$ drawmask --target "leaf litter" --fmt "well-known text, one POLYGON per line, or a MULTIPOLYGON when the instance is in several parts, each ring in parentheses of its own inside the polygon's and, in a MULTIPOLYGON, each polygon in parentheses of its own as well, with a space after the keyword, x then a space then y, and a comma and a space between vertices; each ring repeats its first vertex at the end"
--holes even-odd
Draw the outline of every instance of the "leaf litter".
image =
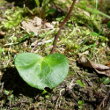
POLYGON ((42 19, 36 16, 35 18, 34 16, 34 18, 27 21, 23 21, 22 24, 22 28, 29 33, 30 32, 32 32, 37 36, 41 30, 45 29, 46 30, 50 30, 54 29, 54 25, 51 23, 43 21, 42 19))
POLYGON ((83 56, 79 58, 78 63, 82 65, 84 67, 88 67, 94 69, 98 74, 102 74, 108 76, 110 76, 110 67, 102 64, 98 64, 92 61, 91 61, 87 58, 83 56))

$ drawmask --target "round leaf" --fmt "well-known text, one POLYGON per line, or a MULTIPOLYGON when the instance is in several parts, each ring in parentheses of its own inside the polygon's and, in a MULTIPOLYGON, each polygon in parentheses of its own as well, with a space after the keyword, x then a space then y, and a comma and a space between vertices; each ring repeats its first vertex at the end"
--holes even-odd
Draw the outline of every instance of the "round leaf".
POLYGON ((21 53, 23 54, 18 54, 15 59, 15 65, 19 73, 19 74, 25 82, 26 82, 31 86, 35 88, 37 88, 43 90, 45 89, 45 87, 53 88, 63 81, 66 76, 67 76, 69 67, 67 58, 64 55, 56 53, 57 54, 52 54, 45 57, 43 57, 39 55, 32 53, 21 53))

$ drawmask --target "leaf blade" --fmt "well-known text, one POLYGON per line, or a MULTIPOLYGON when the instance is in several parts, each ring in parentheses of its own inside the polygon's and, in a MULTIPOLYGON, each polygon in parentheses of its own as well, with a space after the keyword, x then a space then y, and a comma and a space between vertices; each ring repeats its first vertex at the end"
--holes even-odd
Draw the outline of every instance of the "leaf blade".
POLYGON ((44 58, 39 55, 32 53, 21 53, 23 54, 18 54, 15 59, 15 65, 19 73, 19 74, 26 83, 31 86, 35 88, 37 88, 43 90, 46 88, 44 87, 48 87, 52 89, 53 88, 62 82, 67 75, 68 73, 69 66, 67 58, 63 55, 59 54, 55 54, 49 55, 45 57, 44 58))

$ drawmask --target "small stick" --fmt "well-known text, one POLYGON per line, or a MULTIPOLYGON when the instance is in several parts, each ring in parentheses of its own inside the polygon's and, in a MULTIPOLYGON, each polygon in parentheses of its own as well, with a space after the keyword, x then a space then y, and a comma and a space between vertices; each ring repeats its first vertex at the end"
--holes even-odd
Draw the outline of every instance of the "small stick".
POLYGON ((61 30, 64 26, 66 22, 67 22, 71 15, 71 13, 73 9, 76 2, 76 0, 71 0, 73 1, 68 13, 67 14, 64 20, 62 20, 64 21, 60 23, 59 30, 55 36, 53 43, 53 45, 52 49, 50 53, 51 54, 55 52, 56 44, 58 40, 59 36, 61 32, 61 30))

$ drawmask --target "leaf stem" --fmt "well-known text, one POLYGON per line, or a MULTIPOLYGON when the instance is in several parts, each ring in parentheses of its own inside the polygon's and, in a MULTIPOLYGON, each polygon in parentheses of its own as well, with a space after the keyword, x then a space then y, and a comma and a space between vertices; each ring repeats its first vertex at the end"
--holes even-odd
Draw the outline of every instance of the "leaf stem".
POLYGON ((60 23, 58 32, 57 33, 54 38, 53 45, 52 49, 50 53, 51 54, 55 52, 56 45, 60 34, 62 29, 64 26, 66 22, 67 22, 71 15, 73 9, 76 2, 76 0, 71 0, 73 1, 69 10, 64 20, 62 20, 64 21, 60 23))

